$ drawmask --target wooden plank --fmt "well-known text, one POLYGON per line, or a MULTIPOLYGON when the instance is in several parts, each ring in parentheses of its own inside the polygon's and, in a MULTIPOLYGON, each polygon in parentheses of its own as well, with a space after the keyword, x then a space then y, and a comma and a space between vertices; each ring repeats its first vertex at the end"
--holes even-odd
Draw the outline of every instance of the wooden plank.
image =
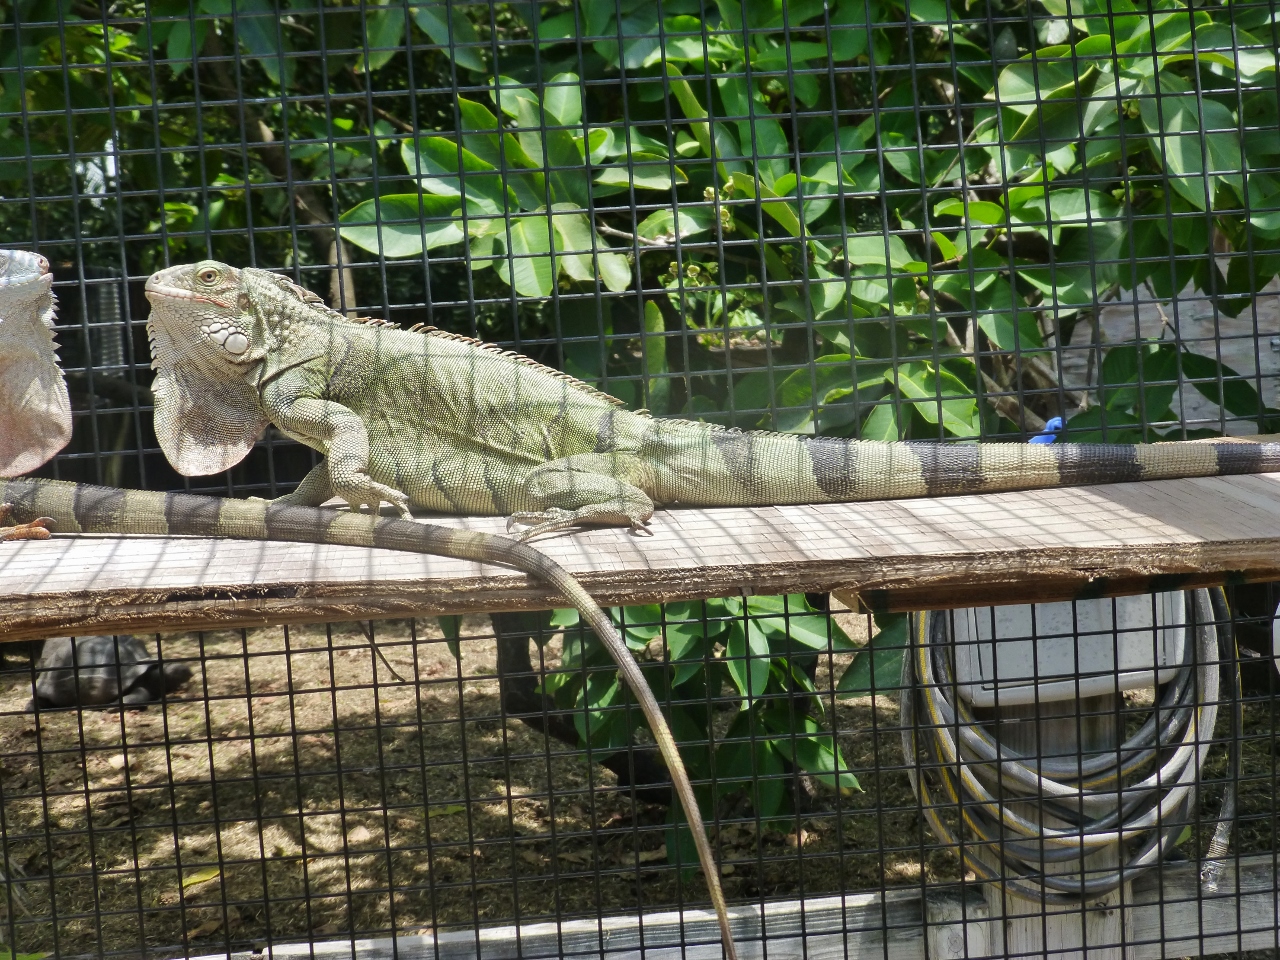
MULTIPOLYGON (((638 537, 617 529, 589 530, 543 540, 538 546, 570 570, 606 605, 744 594, 834 590, 876 609, 922 609, 1100 596, 1237 581, 1280 579, 1280 474, 1165 481, 948 498, 813 506, 662 511, 654 519, 652 537, 638 537)), ((200 629, 508 609, 533 609, 556 605, 556 597, 519 573, 458 561, 359 548, 197 539, 70 537, 0 546, 0 635, 10 641, 56 635, 200 629)), ((438 522, 497 533, 504 528, 500 519, 447 517, 438 522)))
MULTIPOLYGON (((830 897, 732 908, 732 926, 743 960, 767 960, 785 960, 926 960, 925 916, 949 926, 948 934, 960 948, 946 955, 986 959, 1006 956, 1001 950, 988 950, 990 920, 977 883, 961 891, 908 889, 830 897)), ((714 915, 705 910, 524 925, 378 939, 274 946, 261 952, 211 955, 196 960, 287 960, 304 957, 328 960, 496 960, 606 957, 610 960, 721 960, 714 915)), ((1123 952, 1127 960, 1147 960, 1277 948, 1277 861, 1267 854, 1227 861, 1218 893, 1210 897, 1199 892, 1199 862, 1172 863, 1139 879, 1125 909, 1123 952)))

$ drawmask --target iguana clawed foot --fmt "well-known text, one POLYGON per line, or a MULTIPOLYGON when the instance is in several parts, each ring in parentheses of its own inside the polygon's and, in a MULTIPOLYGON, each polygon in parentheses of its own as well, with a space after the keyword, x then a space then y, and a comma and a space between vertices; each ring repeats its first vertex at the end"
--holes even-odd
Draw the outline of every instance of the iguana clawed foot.
MULTIPOLYGON (((28 523, 11 526, 0 526, 0 542, 22 540, 48 540, 51 536, 50 528, 53 523, 52 518, 40 517, 28 523)), ((8 519, 12 511, 12 504, 0 504, 0 524, 8 519)))
POLYGON ((345 499, 353 511, 360 512, 363 507, 368 506, 370 514, 379 514, 383 502, 390 504, 400 518, 411 519, 412 515, 409 508, 409 499, 407 495, 389 486, 371 480, 362 489, 348 493, 338 490, 338 495, 345 499))
POLYGON ((574 510, 557 507, 550 507, 542 511, 518 512, 508 517, 506 527, 509 534, 518 526, 529 526, 514 536, 517 541, 527 541, 542 535, 567 529, 583 524, 627 526, 632 534, 652 536, 653 532, 648 527, 649 520, 633 518, 599 506, 589 506, 574 510))

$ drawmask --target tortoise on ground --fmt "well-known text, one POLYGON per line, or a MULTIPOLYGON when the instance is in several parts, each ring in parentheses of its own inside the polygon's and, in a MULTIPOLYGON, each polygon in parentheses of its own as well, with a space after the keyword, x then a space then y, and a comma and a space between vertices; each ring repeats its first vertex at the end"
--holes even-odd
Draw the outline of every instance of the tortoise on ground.
POLYGON ((148 703, 158 701, 190 680, 193 671, 184 663, 159 663, 138 638, 128 635, 117 636, 62 637, 47 640, 36 668, 35 696, 27 706, 27 711, 78 706, 144 707, 148 703))

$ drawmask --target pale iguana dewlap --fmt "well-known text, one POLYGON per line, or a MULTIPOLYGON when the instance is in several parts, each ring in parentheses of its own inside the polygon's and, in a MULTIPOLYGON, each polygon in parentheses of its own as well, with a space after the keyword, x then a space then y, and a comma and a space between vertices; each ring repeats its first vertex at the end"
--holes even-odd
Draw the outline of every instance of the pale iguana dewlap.
POLYGON ((615 399, 545 366, 467 338, 432 330, 417 333, 370 321, 353 321, 327 308, 316 295, 273 273, 207 261, 158 272, 148 281, 158 437, 169 460, 185 475, 211 474, 240 462, 269 423, 327 456, 286 501, 316 505, 336 494, 355 506, 389 504, 451 513, 508 515, 528 527, 525 537, 585 522, 644 527, 656 506, 745 506, 857 501, 1280 470, 1280 444, 1052 444, 847 441, 732 429, 627 411, 615 399))

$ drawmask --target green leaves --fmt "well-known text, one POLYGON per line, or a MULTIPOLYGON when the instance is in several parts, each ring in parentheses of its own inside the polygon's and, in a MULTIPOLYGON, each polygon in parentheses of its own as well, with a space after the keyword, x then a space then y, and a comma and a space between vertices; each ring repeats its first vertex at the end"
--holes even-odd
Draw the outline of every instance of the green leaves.
MULTIPOLYGON (((390 258, 418 256, 425 251, 462 242, 466 235, 460 215, 463 207, 459 199, 417 194, 396 194, 369 200, 357 205, 342 215, 339 228, 342 237, 360 248, 390 258)), ((473 232, 481 231, 488 225, 487 221, 473 218, 468 225, 473 232)))
POLYGON ((433 42, 440 45, 444 53, 460 67, 477 72, 486 71, 486 63, 479 50, 479 38, 474 27, 466 16, 463 5, 458 3, 432 2, 428 0, 412 3, 410 8, 414 21, 433 42))
POLYGON ((881 615, 876 616, 878 631, 871 639, 867 646, 859 651, 841 677, 836 689, 839 694, 847 697, 863 696, 899 690, 901 686, 902 666, 909 644, 909 618, 907 614, 881 615))
POLYGON ((1232 187, 1236 201, 1243 197, 1243 172, 1239 125, 1229 108, 1215 100, 1196 97, 1186 84, 1162 73, 1156 86, 1147 90, 1152 95, 1141 98, 1140 109, 1143 126, 1149 134, 1152 152, 1162 160, 1172 188, 1199 210, 1214 208, 1218 183, 1232 187))

